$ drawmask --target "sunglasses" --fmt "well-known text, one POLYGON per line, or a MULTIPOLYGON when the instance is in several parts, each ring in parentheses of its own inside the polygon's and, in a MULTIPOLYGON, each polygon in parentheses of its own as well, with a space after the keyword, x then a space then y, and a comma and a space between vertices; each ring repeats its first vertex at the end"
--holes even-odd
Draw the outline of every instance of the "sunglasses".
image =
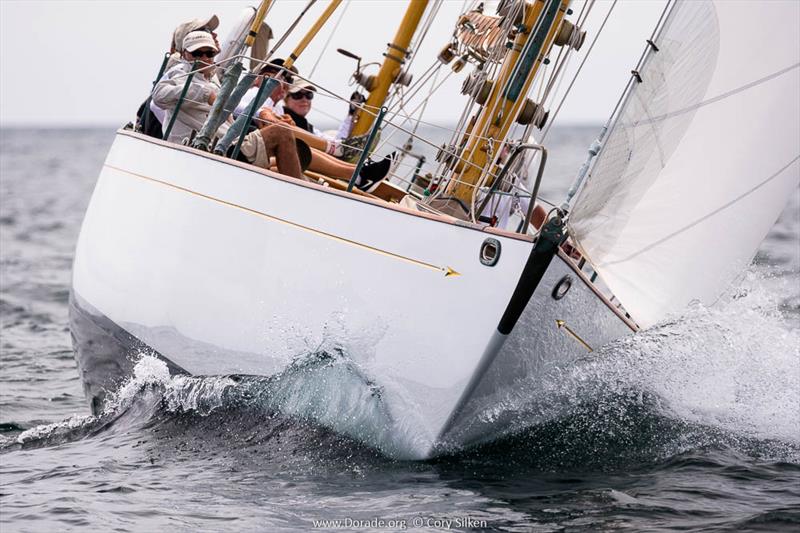
POLYGON ((313 100, 314 96, 314 93, 310 91, 301 91, 296 93, 292 93, 288 95, 291 99, 299 100, 304 98, 309 100, 313 100))
POLYGON ((208 58, 212 58, 216 55, 218 53, 212 50, 201 51, 203 50, 199 50, 191 52, 190 51, 191 56, 195 58, 199 58, 204 56, 208 58))

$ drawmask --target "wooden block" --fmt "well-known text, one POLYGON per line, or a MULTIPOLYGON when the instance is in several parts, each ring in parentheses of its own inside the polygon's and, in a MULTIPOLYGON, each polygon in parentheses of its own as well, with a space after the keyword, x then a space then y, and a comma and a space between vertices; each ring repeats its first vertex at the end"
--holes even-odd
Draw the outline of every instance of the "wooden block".
POLYGON ((369 191, 372 195, 389 202, 399 203, 408 193, 404 189, 385 180, 381 181, 369 191))

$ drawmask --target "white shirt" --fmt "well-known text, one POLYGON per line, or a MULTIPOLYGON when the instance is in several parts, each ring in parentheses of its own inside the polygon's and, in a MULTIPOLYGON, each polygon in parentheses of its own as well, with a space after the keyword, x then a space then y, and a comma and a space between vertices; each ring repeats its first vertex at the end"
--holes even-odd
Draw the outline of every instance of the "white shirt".
MULTIPOLYGON (((244 95, 235 109, 233 114, 235 117, 242 114, 246 114, 250 105, 258 93, 259 87, 251 87, 244 95)), ((284 114, 283 103, 281 102, 276 103, 268 96, 262 107, 258 109, 254 116, 255 118, 262 109, 267 109, 273 112, 277 116, 281 116, 284 114)))
MULTIPOLYGON (((192 130, 199 131, 207 118, 211 108, 208 102, 210 94, 219 90, 218 82, 213 76, 209 79, 202 73, 197 73, 192 79, 168 141, 180 143, 183 139, 191 135, 192 130)), ((166 72, 156 85, 152 94, 152 102, 165 112, 162 129, 166 131, 174 109, 183 91, 187 76, 193 66, 185 61, 181 61, 166 72)), ((224 135, 228 127, 228 123, 223 123, 217 132, 220 137, 224 135)))

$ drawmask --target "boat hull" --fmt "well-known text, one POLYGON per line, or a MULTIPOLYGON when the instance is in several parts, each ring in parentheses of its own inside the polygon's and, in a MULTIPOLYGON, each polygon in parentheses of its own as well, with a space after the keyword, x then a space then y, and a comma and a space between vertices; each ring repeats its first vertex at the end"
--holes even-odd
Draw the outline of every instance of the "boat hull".
POLYGON ((71 323, 79 367, 94 411, 101 409, 105 394, 129 375, 136 358, 145 353, 165 359, 172 372, 200 375, 282 375, 311 353, 341 353, 354 373, 379 391, 384 416, 371 430, 363 423, 357 431, 338 428, 334 408, 324 422, 400 458, 424 458, 440 452, 444 441, 455 447, 491 438, 495 428, 464 423, 462 418, 483 404, 539 371, 528 361, 577 358, 584 349, 555 328, 555 318, 586 326, 585 336, 600 344, 631 329, 574 271, 574 266, 565 256, 555 259, 512 333, 497 343, 497 328, 533 247, 531 240, 486 230, 480 226, 418 213, 276 175, 235 162, 120 131, 101 172, 79 238, 73 272, 71 323), (499 261, 491 267, 480 261, 481 245, 492 238, 502 247, 499 261), (564 275, 577 276, 573 288, 560 301, 546 295, 564 275), (509 371, 515 379, 504 382, 509 371))

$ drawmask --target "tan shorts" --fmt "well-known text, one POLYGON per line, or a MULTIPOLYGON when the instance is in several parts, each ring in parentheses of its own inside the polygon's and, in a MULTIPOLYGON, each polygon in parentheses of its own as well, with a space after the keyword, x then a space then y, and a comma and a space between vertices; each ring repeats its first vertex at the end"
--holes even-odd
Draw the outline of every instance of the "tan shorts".
POLYGON ((267 153, 263 138, 259 130, 255 130, 244 137, 240 150, 241 154, 245 156, 251 164, 264 168, 269 168, 269 157, 267 153))

